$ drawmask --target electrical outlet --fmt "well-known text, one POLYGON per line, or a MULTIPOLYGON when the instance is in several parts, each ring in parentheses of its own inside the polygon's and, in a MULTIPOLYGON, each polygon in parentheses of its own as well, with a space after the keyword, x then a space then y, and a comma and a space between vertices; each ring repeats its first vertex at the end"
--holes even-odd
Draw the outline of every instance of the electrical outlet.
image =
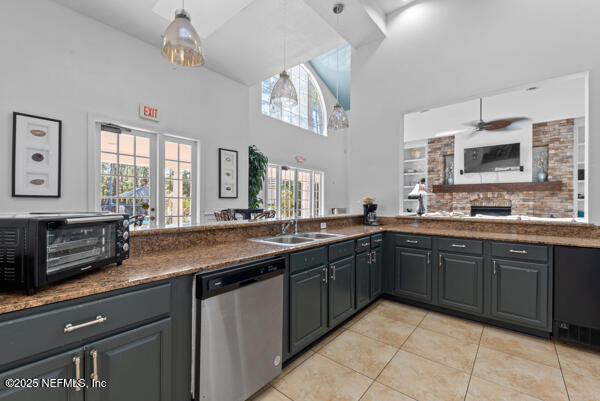
POLYGON ((320 226, 321 230, 325 230, 327 228, 327 224, 325 222, 322 222, 321 224, 320 222, 320 226))

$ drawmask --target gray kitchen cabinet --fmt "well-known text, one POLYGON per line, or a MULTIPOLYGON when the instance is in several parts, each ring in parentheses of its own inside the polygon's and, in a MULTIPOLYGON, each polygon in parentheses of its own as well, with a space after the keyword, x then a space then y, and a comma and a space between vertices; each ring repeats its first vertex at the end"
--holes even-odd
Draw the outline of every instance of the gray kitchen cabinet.
POLYGON ((375 247, 371 252, 372 256, 370 266, 370 301, 374 300, 382 294, 383 290, 382 282, 383 270, 383 251, 382 247, 375 247))
POLYGON ((90 379, 90 384, 86 390, 86 401, 166 401, 171 399, 171 319, 167 318, 90 344, 84 348, 86 377, 90 379), (100 386, 94 388, 91 384, 92 379, 100 381, 106 381, 106 387, 100 386))
POLYGON ((289 351, 290 355, 302 349, 328 331, 327 323, 328 289, 327 285, 328 277, 328 267, 324 264, 298 274, 290 275, 289 284, 289 351))
POLYGON ((394 293, 397 295, 428 303, 432 302, 431 267, 431 251, 422 249, 412 248, 397 247, 395 249, 395 266, 394 293))
POLYGON ((371 284, 370 278, 371 268, 370 259, 371 261, 371 252, 361 252, 356 255, 356 309, 359 309, 368 304, 370 300, 371 284))
POLYGON ((332 328, 353 314, 355 310, 355 257, 351 256, 329 263, 329 327, 332 328))
POLYGON ((74 386, 69 387, 65 386, 57 388, 50 388, 42 386, 41 379, 52 380, 68 380, 77 378, 76 362, 79 361, 79 370, 80 378, 84 379, 83 372, 83 349, 79 348, 31 363, 0 374, 0 400, 5 401, 79 401, 84 399, 84 389, 77 390, 74 386), (6 379, 33 379, 39 386, 34 388, 7 388, 6 383, 6 379))
POLYGON ((550 296, 549 289, 550 265, 543 263, 537 263, 494 258, 490 261, 492 265, 491 314, 493 318, 511 323, 538 329, 550 330, 550 313, 549 309, 550 296))
POLYGON ((484 287, 483 258, 479 257, 440 252, 438 255, 439 272, 438 277, 438 301, 440 306, 476 314, 483 314, 484 310, 483 287, 484 287))

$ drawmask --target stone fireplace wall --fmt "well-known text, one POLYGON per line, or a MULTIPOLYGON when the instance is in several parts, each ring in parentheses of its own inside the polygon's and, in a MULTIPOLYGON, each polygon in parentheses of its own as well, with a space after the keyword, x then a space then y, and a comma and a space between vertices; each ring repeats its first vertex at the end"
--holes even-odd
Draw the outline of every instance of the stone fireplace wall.
MULTIPOLYGON (((574 217, 574 167, 573 163, 574 151, 574 119, 566 119, 533 125, 533 147, 548 146, 548 181, 562 181, 563 185, 561 191, 551 192, 522 192, 518 193, 498 192, 466 193, 436 193, 428 196, 428 212, 440 211, 470 213, 471 205, 480 206, 511 206, 513 215, 525 215, 539 217, 574 217)), ((431 138, 428 142, 428 192, 432 193, 432 185, 445 184, 445 157, 454 154, 454 137, 431 138)))

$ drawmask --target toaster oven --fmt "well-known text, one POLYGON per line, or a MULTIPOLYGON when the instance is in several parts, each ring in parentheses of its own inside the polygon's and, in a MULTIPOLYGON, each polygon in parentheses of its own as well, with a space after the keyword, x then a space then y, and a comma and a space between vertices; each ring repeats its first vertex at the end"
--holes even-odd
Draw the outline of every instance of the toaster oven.
POLYGON ((19 215, 0 216, 0 290, 10 290, 23 289, 32 295, 39 287, 114 263, 120 264, 129 257, 129 219, 127 214, 105 213, 75 213, 71 214, 53 213, 31 213, 19 215))

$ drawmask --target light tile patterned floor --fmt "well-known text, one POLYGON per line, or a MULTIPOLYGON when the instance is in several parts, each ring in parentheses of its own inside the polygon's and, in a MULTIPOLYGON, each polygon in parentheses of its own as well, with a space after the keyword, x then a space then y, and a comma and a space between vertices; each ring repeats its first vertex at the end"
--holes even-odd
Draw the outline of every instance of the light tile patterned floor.
POLYGON ((251 399, 257 401, 453 401, 600 401, 600 353, 562 343, 545 340, 460 319, 389 301, 377 301, 284 368, 283 373, 251 399))

